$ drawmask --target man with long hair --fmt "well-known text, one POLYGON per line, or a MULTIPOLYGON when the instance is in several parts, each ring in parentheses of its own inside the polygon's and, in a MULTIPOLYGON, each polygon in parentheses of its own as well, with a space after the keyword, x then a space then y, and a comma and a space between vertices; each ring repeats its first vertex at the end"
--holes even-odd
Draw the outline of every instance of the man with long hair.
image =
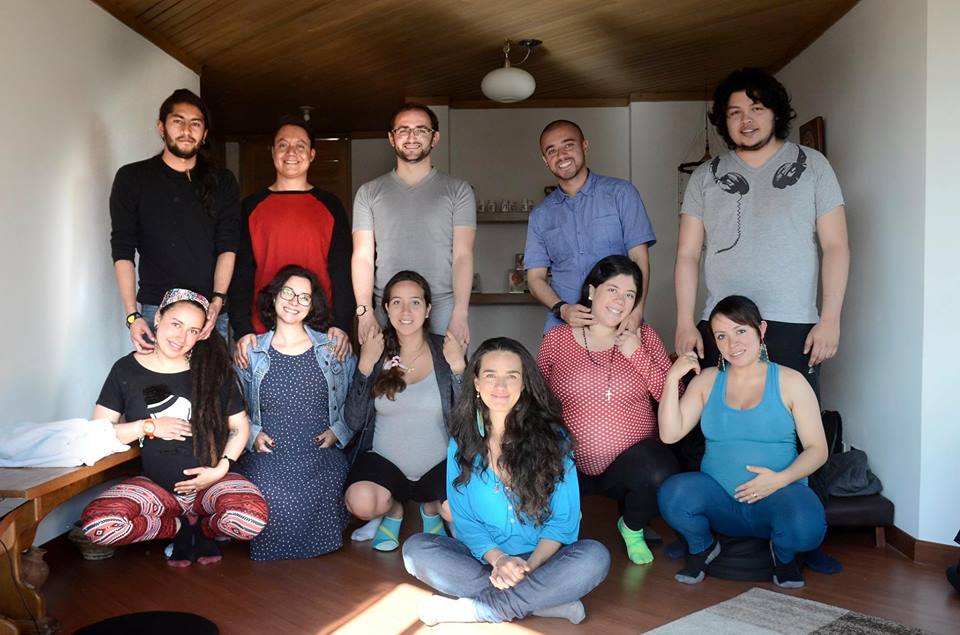
POLYGON ((111 247, 117 282, 132 342, 139 353, 148 352, 154 348, 153 318, 165 291, 171 288, 191 288, 211 299, 201 337, 207 337, 215 326, 227 338, 227 315, 222 313, 233 270, 238 238, 239 193, 236 179, 228 170, 217 168, 204 150, 210 122, 209 112, 200 97, 188 89, 182 88, 173 92, 161 105, 156 127, 163 144, 161 153, 145 160, 123 166, 117 172, 110 195, 111 247), (135 254, 139 254, 139 273, 135 268, 135 254))

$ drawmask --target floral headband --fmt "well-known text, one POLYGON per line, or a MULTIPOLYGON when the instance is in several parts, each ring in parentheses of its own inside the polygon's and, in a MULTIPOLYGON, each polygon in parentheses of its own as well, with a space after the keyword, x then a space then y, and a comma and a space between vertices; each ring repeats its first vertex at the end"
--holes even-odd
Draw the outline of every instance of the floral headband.
POLYGON ((207 298, 200 294, 187 289, 178 288, 174 288, 169 290, 165 293, 159 306, 159 310, 171 304, 182 301, 190 301, 199 304, 205 312, 209 309, 209 302, 207 298))

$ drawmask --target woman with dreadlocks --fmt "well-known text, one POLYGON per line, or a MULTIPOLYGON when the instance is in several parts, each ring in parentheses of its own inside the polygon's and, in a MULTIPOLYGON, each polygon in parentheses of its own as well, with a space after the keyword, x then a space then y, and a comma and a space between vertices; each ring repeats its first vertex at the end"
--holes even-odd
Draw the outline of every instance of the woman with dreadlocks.
POLYGON ((175 540, 169 565, 179 567, 216 562, 222 557, 213 538, 220 535, 248 541, 260 533, 268 520, 267 505, 258 488, 232 469, 247 443, 250 428, 225 342, 215 330, 207 339, 200 339, 210 304, 205 297, 187 289, 171 289, 164 295, 154 320, 156 344, 151 352, 130 354, 115 362, 100 393, 92 418, 110 420, 121 443, 140 442, 143 474, 108 489, 87 506, 82 515, 82 530, 94 544, 121 545, 154 539, 175 540))

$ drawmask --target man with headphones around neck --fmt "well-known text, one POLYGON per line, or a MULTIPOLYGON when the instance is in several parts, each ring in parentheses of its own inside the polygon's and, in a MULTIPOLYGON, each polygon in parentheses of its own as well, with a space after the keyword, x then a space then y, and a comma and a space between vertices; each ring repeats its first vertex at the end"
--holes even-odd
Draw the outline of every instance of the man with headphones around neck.
MULTIPOLYGON (((770 361, 802 372, 820 401, 819 364, 835 355, 839 344, 840 318, 849 269, 849 250, 842 192, 831 165, 819 151, 786 141, 794 114, 786 89, 775 78, 760 69, 746 68, 733 71, 715 90, 710 120, 731 150, 698 167, 690 177, 681 209, 675 276, 677 319, 675 345, 678 355, 695 351, 702 367, 718 364, 719 353, 706 317, 719 300, 730 295, 744 295, 756 302, 768 326, 764 338, 770 361), (702 251, 706 301, 698 324, 694 316, 702 251), (817 300, 818 281, 822 290, 819 314, 817 300)), ((679 448, 686 469, 698 469, 704 450, 704 437, 698 425, 679 448)), ((823 573, 839 573, 841 565, 818 548, 802 555, 808 567, 823 573)))
POLYGON ((717 364, 719 357, 706 317, 718 300, 729 295, 743 295, 755 301, 769 326, 765 340, 772 361, 802 372, 820 399, 819 369, 822 362, 834 356, 839 345, 840 317, 850 264, 843 197, 834 171, 821 152, 786 141, 794 114, 786 89, 773 77, 758 69, 745 68, 733 72, 716 88, 710 119, 731 150, 698 167, 689 180, 681 209, 675 280, 677 303, 676 351, 680 354, 694 350, 702 360, 701 366, 717 364), (702 250, 706 301, 699 323, 695 322, 694 314, 702 250), (822 292, 819 315, 817 302, 818 274, 822 292), (824 257, 819 262, 818 245, 824 257))

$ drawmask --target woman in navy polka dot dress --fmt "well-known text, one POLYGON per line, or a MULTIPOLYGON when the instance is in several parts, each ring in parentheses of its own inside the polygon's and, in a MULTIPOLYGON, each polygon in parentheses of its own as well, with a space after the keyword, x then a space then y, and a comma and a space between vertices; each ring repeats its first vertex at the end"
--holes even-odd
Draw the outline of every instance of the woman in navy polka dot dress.
POLYGON ((258 295, 257 306, 262 322, 271 329, 247 349, 248 365, 238 368, 252 422, 250 450, 239 462, 240 471, 261 489, 270 507, 270 523, 251 545, 252 560, 306 559, 340 549, 347 517, 342 495, 349 464, 342 449, 351 436, 343 421, 343 405, 356 362, 346 342, 331 340, 325 333, 330 318, 323 292, 313 271, 292 265, 283 268, 258 295))

